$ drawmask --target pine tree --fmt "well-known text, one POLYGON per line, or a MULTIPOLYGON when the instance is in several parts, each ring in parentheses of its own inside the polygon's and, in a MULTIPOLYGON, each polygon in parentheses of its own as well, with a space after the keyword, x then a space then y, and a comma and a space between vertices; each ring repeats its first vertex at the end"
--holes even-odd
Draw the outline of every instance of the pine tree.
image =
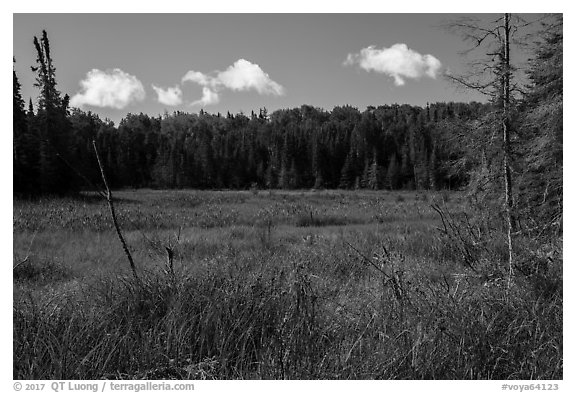
POLYGON ((343 168, 342 166, 339 188, 346 189, 350 189, 353 187, 355 179, 355 170, 354 155, 352 149, 347 156, 343 168))
POLYGON ((17 77, 15 70, 13 70, 13 178, 14 192, 22 193, 27 191, 27 181, 30 181, 29 175, 31 172, 31 164, 27 151, 30 147, 28 144, 28 131, 27 118, 24 107, 25 104, 20 92, 21 86, 17 77))
POLYGON ((375 156, 369 168, 368 177, 368 182, 367 187, 373 190, 379 190, 381 187, 382 174, 381 176, 382 169, 378 164, 375 156))
POLYGON ((526 218, 547 228, 547 232, 551 231, 562 232, 563 192, 563 20, 562 15, 553 15, 550 21, 542 25, 543 40, 536 45, 535 58, 531 60, 528 74, 532 84, 525 98, 526 108, 524 124, 526 130, 524 136, 527 142, 519 155, 524 158, 522 167, 524 171, 521 186, 521 204, 526 218))
POLYGON ((34 44, 37 54, 36 66, 31 67, 33 71, 37 73, 35 86, 41 90, 38 100, 37 114, 35 119, 39 137, 39 181, 40 191, 44 193, 55 193, 62 194, 70 191, 73 186, 73 174, 66 163, 70 161, 69 149, 71 126, 67 117, 68 113, 68 98, 62 98, 56 87, 55 69, 51 55, 49 42, 46 31, 44 29, 41 40, 34 36, 34 44))

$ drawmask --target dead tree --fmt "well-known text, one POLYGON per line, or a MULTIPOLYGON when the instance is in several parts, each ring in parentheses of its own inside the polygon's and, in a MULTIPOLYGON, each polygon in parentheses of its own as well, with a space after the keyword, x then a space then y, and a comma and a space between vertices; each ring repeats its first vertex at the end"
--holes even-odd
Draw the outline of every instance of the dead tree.
POLYGON ((463 18, 446 25, 447 29, 463 37, 465 41, 470 42, 472 46, 462 54, 469 55, 481 52, 481 56, 474 60, 469 61, 468 73, 461 75, 447 74, 448 79, 465 88, 475 90, 488 96, 497 109, 497 115, 495 121, 496 131, 501 132, 501 140, 500 149, 502 156, 502 163, 500 171, 503 182, 504 208, 506 218, 509 274, 508 286, 510 286, 513 274, 513 246, 512 235, 516 230, 517 225, 514 215, 513 179, 511 171, 511 135, 513 131, 511 117, 514 105, 513 94, 519 90, 513 79, 514 68, 511 63, 510 50, 511 41, 519 28, 528 25, 522 20, 507 13, 490 23, 484 24, 474 18, 463 18))
POLYGON ((113 223, 117 233, 119 239, 121 243, 130 265, 133 275, 138 283, 139 279, 134 261, 120 228, 119 223, 118 223, 114 206, 113 201, 112 193, 107 181, 102 163, 97 149, 96 143, 93 139, 93 146, 96 156, 100 170, 102 179, 104 183, 106 190, 105 196, 108 204, 113 223))

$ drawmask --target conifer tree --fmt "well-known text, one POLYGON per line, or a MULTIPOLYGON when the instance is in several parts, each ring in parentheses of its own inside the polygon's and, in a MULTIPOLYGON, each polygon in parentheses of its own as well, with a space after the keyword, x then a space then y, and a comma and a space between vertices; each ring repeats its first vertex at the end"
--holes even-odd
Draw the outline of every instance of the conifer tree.
POLYGON ((367 185, 369 189, 375 190, 379 190, 381 187, 381 183, 382 177, 381 173, 382 169, 377 162, 376 155, 374 158, 369 168, 368 177, 368 181, 367 185))
POLYGON ((524 137, 527 141, 519 155, 523 158, 523 175, 521 179, 521 206, 525 219, 531 221, 530 225, 542 226, 545 233, 554 232, 559 234, 562 230, 563 194, 563 18, 561 14, 550 16, 550 19, 541 25, 542 40, 536 43, 535 56, 530 62, 528 73, 531 85, 525 97, 524 137))
POLYGON ((68 98, 63 99, 56 87, 55 69, 50 49, 50 44, 45 30, 43 30, 41 40, 34 36, 34 45, 37 53, 36 66, 30 67, 37 74, 35 85, 40 91, 37 110, 36 121, 39 139, 39 183, 40 191, 44 193, 65 193, 70 191, 73 185, 72 173, 66 162, 70 161, 68 148, 71 126, 67 118, 68 112, 68 98))
POLYGON ((353 187, 355 179, 355 168, 354 155, 351 149, 347 156, 344 164, 341 171, 341 175, 340 179, 339 188, 345 189, 349 189, 353 187))
POLYGON ((14 191, 19 193, 26 192, 26 184, 31 180, 29 176, 31 168, 31 163, 27 151, 30 147, 28 144, 28 133, 27 118, 24 106, 25 104, 20 92, 21 86, 16 74, 15 70, 13 70, 13 181, 14 191))

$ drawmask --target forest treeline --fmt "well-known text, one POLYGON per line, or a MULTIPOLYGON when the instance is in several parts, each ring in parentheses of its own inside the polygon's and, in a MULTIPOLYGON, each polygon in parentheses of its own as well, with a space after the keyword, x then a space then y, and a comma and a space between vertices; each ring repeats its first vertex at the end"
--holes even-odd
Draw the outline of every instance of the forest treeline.
MULTIPOLYGON (((14 151, 14 195, 64 194, 97 187, 102 181, 91 141, 95 141, 112 188, 168 188, 245 189, 250 187, 292 189, 312 188, 371 189, 454 189, 489 181, 490 166, 498 166, 499 146, 492 122, 498 110, 498 103, 433 103, 422 107, 407 105, 387 105, 368 108, 362 112, 351 106, 334 107, 331 111, 306 105, 297 108, 276 110, 271 114, 264 108, 250 114, 192 113, 176 112, 155 117, 144 114, 128 114, 117 126, 93 113, 69 107, 69 97, 57 90, 56 72, 45 30, 40 38, 33 38, 38 60, 32 69, 37 75, 35 86, 40 90, 37 101, 26 104, 21 96, 18 78, 14 70, 14 151)), ((512 116, 512 168, 518 195, 530 188, 529 198, 543 198, 547 203, 562 194, 562 17, 544 26, 527 71, 529 83, 515 100, 512 116)))
MULTIPOLYGON (((78 174, 84 174, 91 182, 99 184, 99 172, 92 144, 95 140, 112 187, 204 188, 221 188, 244 189, 249 187, 293 189, 306 188, 323 188, 420 189, 458 187, 466 181, 465 173, 452 172, 446 165, 453 154, 440 137, 445 123, 457 118, 466 120, 478 117, 489 106, 478 104, 449 104, 432 104, 426 109, 406 105, 384 106, 360 112, 354 107, 336 107, 330 112, 309 106, 275 111, 269 117, 264 109, 257 115, 210 114, 203 111, 197 114, 178 112, 160 117, 151 117, 145 114, 128 114, 117 127, 92 113, 74 109, 62 119, 67 135, 62 137, 55 153, 39 143, 34 165, 30 165, 25 187, 32 187, 25 191, 47 193, 84 188, 90 184, 78 174), (65 186, 60 183, 69 176, 65 186)), ((43 134, 31 109, 28 113, 30 136, 43 134)))

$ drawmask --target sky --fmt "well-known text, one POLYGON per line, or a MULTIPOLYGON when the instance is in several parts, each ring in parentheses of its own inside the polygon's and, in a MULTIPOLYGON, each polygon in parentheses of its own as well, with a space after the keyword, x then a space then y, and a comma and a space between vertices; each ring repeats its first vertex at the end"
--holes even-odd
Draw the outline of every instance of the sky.
MULTIPOLYGON (((40 37, 43 29, 48 32, 59 90, 71 96, 71 105, 98 113, 101 118, 110 118, 116 123, 128 113, 147 113, 154 116, 173 111, 197 112, 201 109, 213 113, 249 113, 265 106, 271 112, 277 109, 297 107, 306 104, 330 110, 335 106, 348 104, 363 110, 368 106, 398 103, 424 106, 428 102, 451 101, 484 101, 486 97, 457 87, 443 76, 446 71, 457 73, 464 71, 466 60, 459 53, 469 47, 460 37, 441 28, 441 24, 461 16, 454 14, 13 14, 13 53, 16 59, 15 69, 22 85, 22 94, 26 101, 31 97, 34 103, 38 95, 30 66, 35 64, 34 36, 40 37)), ((489 21, 498 18, 493 14, 478 14, 479 19, 489 21)))

